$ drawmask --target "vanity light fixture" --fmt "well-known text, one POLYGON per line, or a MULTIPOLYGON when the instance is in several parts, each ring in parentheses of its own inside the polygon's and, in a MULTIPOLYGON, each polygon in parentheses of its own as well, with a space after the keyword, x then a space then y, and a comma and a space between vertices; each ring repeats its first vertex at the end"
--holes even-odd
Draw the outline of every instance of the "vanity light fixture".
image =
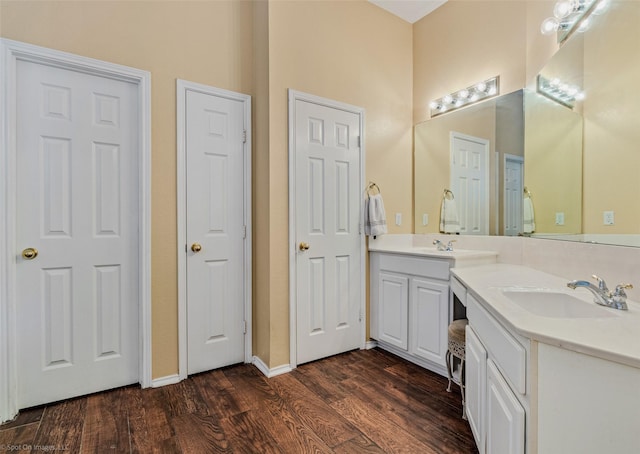
POLYGON ((457 91, 442 97, 433 101, 429 104, 430 112, 430 116, 434 117, 475 103, 499 95, 499 76, 494 77, 457 91))
POLYGON ((610 0, 560 0, 554 5, 553 16, 547 18, 542 22, 540 30, 543 35, 549 35, 558 32, 558 42, 563 43, 574 31, 583 32, 589 28, 589 14, 602 14, 608 6, 610 0))
POLYGON ((550 99, 572 109, 575 105, 576 101, 582 101, 585 97, 584 92, 577 86, 564 83, 558 79, 548 79, 541 75, 537 75, 537 92, 550 99))

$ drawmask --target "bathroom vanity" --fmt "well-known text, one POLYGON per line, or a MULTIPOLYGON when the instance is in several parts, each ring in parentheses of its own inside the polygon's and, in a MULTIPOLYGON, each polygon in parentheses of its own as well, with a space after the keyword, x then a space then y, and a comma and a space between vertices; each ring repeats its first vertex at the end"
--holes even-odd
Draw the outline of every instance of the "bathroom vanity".
POLYGON ((453 302, 449 282, 450 269, 454 267, 476 266, 484 264, 495 263, 497 254, 489 251, 437 251, 435 246, 425 247, 415 247, 408 243, 388 241, 370 245, 371 299, 370 332, 371 338, 377 341, 380 347, 419 365, 442 375, 446 376, 447 327, 453 316, 453 302))
POLYGON ((433 239, 449 239, 440 234, 421 235, 391 235, 369 242, 371 291, 370 333, 380 347, 442 375, 446 374, 444 358, 447 346, 447 325, 454 317, 454 307, 462 306, 469 321, 466 334, 466 414, 480 452, 488 454, 640 453, 640 306, 636 295, 640 273, 640 249, 623 247, 515 237, 457 237, 453 252, 435 251, 433 239), (566 284, 573 279, 589 279, 594 272, 604 277, 612 288, 625 281, 637 285, 630 290, 627 312, 594 304, 594 295, 582 288, 570 289, 566 284))
POLYGON ((640 413, 640 345, 637 332, 640 327, 640 306, 631 301, 627 312, 595 305, 592 293, 567 289, 566 280, 528 267, 508 264, 496 264, 477 268, 453 269, 451 278, 459 298, 466 303, 468 320, 466 343, 467 416, 480 453, 600 453, 604 452, 631 453, 640 450, 640 434, 637 429, 640 413))

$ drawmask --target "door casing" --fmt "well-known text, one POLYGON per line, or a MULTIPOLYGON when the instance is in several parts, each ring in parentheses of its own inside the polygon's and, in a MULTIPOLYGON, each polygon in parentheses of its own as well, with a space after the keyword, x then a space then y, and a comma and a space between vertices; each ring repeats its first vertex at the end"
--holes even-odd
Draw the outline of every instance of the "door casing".
POLYGON ((140 265, 138 270, 139 286, 139 380, 143 388, 151 385, 151 182, 151 119, 150 88, 151 76, 149 72, 64 52, 11 40, 0 38, 0 68, 3 68, 0 96, 0 123, 2 127, 2 149, 0 153, 0 185, 0 228, 4 233, 0 235, 0 423, 17 415, 17 374, 16 297, 17 251, 15 222, 18 202, 16 198, 16 110, 17 106, 16 87, 17 61, 23 60, 103 77, 125 81, 137 85, 139 114, 138 122, 139 152, 138 199, 140 211, 138 220, 139 236, 139 255, 140 265))
POLYGON ((246 141, 244 145, 244 188, 243 207, 246 230, 246 234, 244 254, 244 313, 246 324, 245 347, 245 363, 252 362, 252 242, 251 213, 251 164, 252 160, 251 123, 251 96, 192 82, 178 79, 176 84, 177 104, 177 190, 178 276, 179 369, 175 382, 188 378, 187 328, 187 280, 186 247, 187 243, 186 214, 187 205, 186 182, 186 92, 191 90, 210 95, 241 101, 244 107, 244 121, 246 133, 246 141))
MULTIPOLYGON (((296 159, 295 136, 296 101, 304 101, 357 114, 359 118, 361 157, 359 167, 359 181, 361 188, 365 179, 364 171, 365 167, 365 112, 363 108, 302 92, 288 89, 288 136, 289 166, 289 293, 290 357, 290 368, 295 368, 297 364, 297 314, 296 245, 296 229, 295 182, 296 159)), ((360 234, 360 278, 358 284, 360 288, 360 310, 363 320, 361 324, 361 348, 365 347, 366 326, 367 326, 365 306, 366 295, 365 286, 366 271, 365 266, 365 234, 360 234)), ((363 208, 363 197, 359 205, 360 228, 361 233, 364 225, 363 208)))

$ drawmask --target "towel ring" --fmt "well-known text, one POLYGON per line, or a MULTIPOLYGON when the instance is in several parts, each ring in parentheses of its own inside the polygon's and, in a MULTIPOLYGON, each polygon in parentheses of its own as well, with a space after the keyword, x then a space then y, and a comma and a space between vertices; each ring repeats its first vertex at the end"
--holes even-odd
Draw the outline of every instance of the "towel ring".
POLYGON ((524 190, 523 191, 525 195, 529 198, 531 198, 531 193, 526 186, 525 188, 524 186, 524 190))
POLYGON ((369 184, 367 187, 366 191, 367 195, 375 195, 375 192, 372 192, 372 190, 377 190, 377 194, 380 194, 381 192, 379 186, 374 182, 369 182, 369 184))
POLYGON ((455 198, 453 193, 452 191, 448 189, 444 189, 443 198, 445 199, 452 200, 455 198), (448 197, 449 196, 451 197, 448 197))

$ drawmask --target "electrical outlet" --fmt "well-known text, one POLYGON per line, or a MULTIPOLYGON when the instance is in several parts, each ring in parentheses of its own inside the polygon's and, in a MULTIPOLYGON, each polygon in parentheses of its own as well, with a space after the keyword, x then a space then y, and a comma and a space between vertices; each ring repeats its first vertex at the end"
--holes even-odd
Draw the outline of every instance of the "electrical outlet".
POLYGON ((560 226, 564 225, 565 220, 564 219, 564 212, 556 212, 555 215, 555 224, 560 226))
POLYGON ((395 218, 395 222, 397 226, 400 226, 402 223, 402 214, 400 213, 396 213, 395 218))
POLYGON ((422 225, 424 226, 428 225, 428 214, 426 213, 424 213, 422 219, 422 225))
POLYGON ((614 225, 614 211, 604 211, 603 214, 603 221, 604 225, 614 225))

